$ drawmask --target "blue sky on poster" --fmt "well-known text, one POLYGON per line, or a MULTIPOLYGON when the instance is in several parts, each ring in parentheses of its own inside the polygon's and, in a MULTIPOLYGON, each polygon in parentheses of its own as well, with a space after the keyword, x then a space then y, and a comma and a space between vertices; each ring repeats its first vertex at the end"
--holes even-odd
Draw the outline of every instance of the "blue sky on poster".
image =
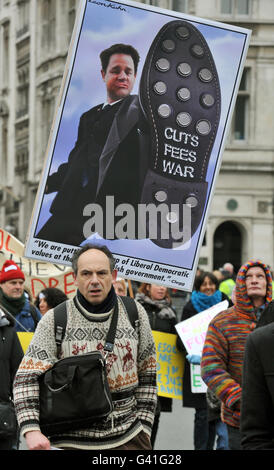
MULTIPOLYGON (((49 174, 56 171, 59 165, 67 160, 68 156, 76 141, 78 125, 81 114, 93 106, 105 101, 105 86, 100 74, 101 69, 99 55, 102 50, 117 42, 121 42, 133 45, 138 51, 141 58, 133 93, 137 94, 143 64, 152 41, 159 30, 163 25, 176 18, 171 16, 146 9, 139 8, 127 5, 121 4, 122 9, 108 8, 102 5, 111 3, 107 2, 88 3, 78 45, 77 52, 67 93, 50 168, 49 174)), ((204 36, 208 43, 214 58, 220 81, 222 97, 222 108, 221 119, 217 136, 208 167, 207 180, 211 183, 227 117, 228 112, 242 54, 246 35, 234 30, 225 29, 221 27, 206 24, 199 19, 193 23, 204 36)), ((149 241, 127 241, 127 252, 132 250, 132 257, 139 251, 141 242, 144 258, 159 260, 159 248, 149 241)), ((194 250, 195 252, 199 230, 192 239, 191 248, 184 252, 184 268, 192 264, 194 250)), ((40 215, 39 228, 49 216, 48 209, 55 194, 44 196, 43 206, 40 215)), ((108 246, 117 253, 125 242, 117 240, 112 242, 108 241, 108 246)), ((168 258, 170 264, 178 265, 178 253, 169 250, 168 258)), ((165 257, 167 250, 160 249, 165 257)))

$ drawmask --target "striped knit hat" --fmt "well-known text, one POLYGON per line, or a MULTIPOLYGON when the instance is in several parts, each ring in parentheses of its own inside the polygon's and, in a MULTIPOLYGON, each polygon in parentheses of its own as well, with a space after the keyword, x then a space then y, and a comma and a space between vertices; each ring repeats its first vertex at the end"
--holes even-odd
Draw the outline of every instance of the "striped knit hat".
POLYGON ((248 270, 253 267, 260 267, 264 270, 266 277, 267 283, 265 305, 271 302, 272 298, 272 278, 271 273, 269 268, 266 264, 259 260, 251 260, 241 267, 238 273, 236 281, 236 302, 237 310, 240 310, 245 313, 250 312, 250 313, 255 309, 250 299, 247 294, 246 285, 245 278, 246 280, 246 274, 248 270))

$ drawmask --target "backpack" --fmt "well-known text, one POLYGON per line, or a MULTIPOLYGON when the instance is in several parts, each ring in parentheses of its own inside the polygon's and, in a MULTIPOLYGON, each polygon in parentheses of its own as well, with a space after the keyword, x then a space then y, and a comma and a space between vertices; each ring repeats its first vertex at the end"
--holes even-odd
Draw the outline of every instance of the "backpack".
MULTIPOLYGON (((55 336, 57 347, 57 357, 59 358, 61 350, 61 346, 65 333, 67 321, 67 317, 66 302, 63 302, 54 308, 55 332, 55 336)), ((122 302, 131 324, 135 330, 137 328, 139 321, 138 312, 136 304, 133 298, 125 296, 124 298, 119 296, 119 298, 122 302)))

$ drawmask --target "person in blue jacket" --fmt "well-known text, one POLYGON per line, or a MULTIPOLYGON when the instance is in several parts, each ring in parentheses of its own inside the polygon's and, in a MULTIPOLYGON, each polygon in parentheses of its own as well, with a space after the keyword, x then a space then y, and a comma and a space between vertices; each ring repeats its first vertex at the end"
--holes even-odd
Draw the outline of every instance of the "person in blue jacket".
POLYGON ((11 260, 7 260, 3 265, 2 269, 0 272, 0 306, 4 309, 6 314, 7 314, 15 320, 15 330, 18 332, 34 332, 37 324, 42 316, 40 312, 29 300, 25 294, 25 278, 24 274, 18 265, 11 260))

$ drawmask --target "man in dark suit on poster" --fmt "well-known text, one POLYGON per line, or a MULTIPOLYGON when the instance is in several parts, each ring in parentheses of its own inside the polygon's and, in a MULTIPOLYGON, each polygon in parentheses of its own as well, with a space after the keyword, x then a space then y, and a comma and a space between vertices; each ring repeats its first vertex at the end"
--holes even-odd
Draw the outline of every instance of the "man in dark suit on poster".
MULTIPOLYGON (((135 210, 139 201, 145 170, 144 152, 140 151, 141 140, 140 119, 140 110, 137 95, 130 95, 133 88, 136 77, 139 60, 139 54, 132 46, 123 44, 115 44, 100 54, 102 68, 101 74, 106 86, 107 97, 105 103, 94 107, 83 114, 80 119, 77 141, 69 156, 67 163, 61 164, 57 171, 48 177, 45 193, 57 192, 50 209, 52 215, 35 237, 43 239, 73 245, 78 245, 87 238, 83 232, 83 227, 87 219, 82 213, 87 204, 94 203, 100 205, 104 215, 106 208, 106 196, 114 196, 114 208, 123 203, 130 204, 135 210)), ((105 236, 105 219, 103 231, 100 235, 105 236)))

